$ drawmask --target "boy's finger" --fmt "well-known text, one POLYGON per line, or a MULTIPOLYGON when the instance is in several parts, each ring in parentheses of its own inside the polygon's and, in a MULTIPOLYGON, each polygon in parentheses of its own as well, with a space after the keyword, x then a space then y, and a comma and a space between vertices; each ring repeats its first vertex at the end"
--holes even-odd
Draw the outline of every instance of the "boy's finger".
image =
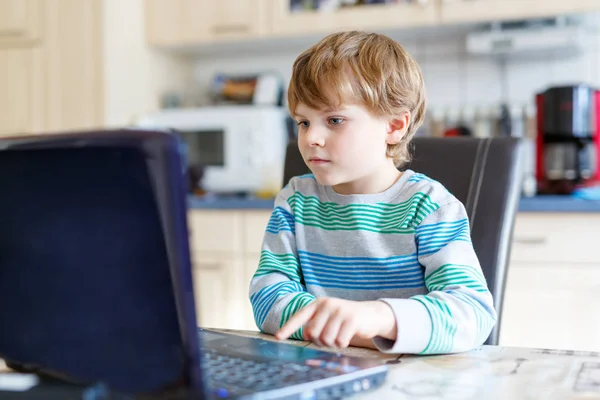
POLYGON ((305 307, 293 315, 287 322, 274 336, 279 340, 284 340, 288 338, 302 326, 311 319, 315 312, 316 307, 313 303, 305 307))

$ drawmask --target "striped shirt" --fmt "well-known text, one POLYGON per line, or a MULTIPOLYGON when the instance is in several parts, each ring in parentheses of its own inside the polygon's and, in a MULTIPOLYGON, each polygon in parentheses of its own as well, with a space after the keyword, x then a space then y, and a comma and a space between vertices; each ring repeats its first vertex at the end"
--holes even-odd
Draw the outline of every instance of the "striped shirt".
MULTIPOLYGON (((472 245, 469 222, 463 205, 439 183, 422 174, 407 169, 392 187, 379 194, 342 195, 335 192, 332 187, 320 185, 311 174, 293 178, 277 197, 264 237, 259 265, 250 283, 250 298, 256 323, 261 331, 273 334, 296 312, 318 297, 327 296, 359 301, 381 300, 389 304, 395 315, 398 329, 396 341, 376 337, 373 342, 381 351, 393 353, 433 354, 466 351, 483 344, 497 320, 493 300, 472 245)), ((291 338, 302 339, 302 327, 291 338)))

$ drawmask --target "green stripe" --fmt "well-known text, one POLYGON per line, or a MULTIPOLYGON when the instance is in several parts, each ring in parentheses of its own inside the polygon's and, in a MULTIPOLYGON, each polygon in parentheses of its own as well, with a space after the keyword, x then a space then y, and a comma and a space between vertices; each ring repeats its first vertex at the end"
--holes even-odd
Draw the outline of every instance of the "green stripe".
POLYGON ((416 227, 430 214, 439 208, 438 204, 434 203, 427 194, 420 192, 415 193, 410 199, 398 204, 379 203, 375 204, 355 204, 341 205, 330 202, 322 202, 315 196, 306 196, 297 192, 287 200, 293 211, 296 222, 304 225, 332 231, 353 231, 358 230, 390 234, 414 234, 416 227))
POLYGON ((446 302, 442 300, 426 295, 414 296, 413 299, 421 302, 427 309, 430 315, 432 323, 432 330, 430 339, 426 347, 420 354, 430 354, 449 353, 452 349, 455 335, 457 331, 457 323, 452 319, 452 314, 446 302))
POLYGON ((286 275, 292 281, 303 284, 299 261, 293 254, 286 253, 282 254, 277 254, 266 250, 262 250, 258 268, 253 277, 254 278, 274 273, 281 273, 286 275))
POLYGON ((449 286, 462 286, 481 292, 488 291, 486 280, 479 269, 468 265, 450 264, 444 264, 425 278, 425 284, 429 291, 441 291, 445 289, 449 286))
MULTIPOLYGON (((295 294, 283 310, 280 322, 280 328, 284 326, 285 324, 295 313, 309 304, 316 298, 309 293, 305 292, 295 294)), ((303 340, 303 327, 300 327, 291 337, 292 339, 303 340)))

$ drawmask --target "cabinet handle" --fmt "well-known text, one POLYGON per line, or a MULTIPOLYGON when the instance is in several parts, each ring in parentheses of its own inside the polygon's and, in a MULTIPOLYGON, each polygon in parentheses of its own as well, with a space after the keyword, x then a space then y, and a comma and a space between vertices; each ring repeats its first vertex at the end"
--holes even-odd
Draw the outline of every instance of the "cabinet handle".
POLYGON ((195 262, 197 263, 193 263, 194 268, 198 269, 207 270, 219 270, 220 268, 220 264, 215 262, 216 263, 209 263, 203 262, 205 263, 199 262, 195 262))
POLYGON ((248 25, 240 24, 231 24, 229 25, 217 25, 212 27, 213 32, 216 34, 241 33, 244 33, 249 32, 249 27, 248 25))
POLYGON ((546 243, 547 239, 544 237, 515 237, 514 242, 518 244, 531 245, 542 245, 546 243))

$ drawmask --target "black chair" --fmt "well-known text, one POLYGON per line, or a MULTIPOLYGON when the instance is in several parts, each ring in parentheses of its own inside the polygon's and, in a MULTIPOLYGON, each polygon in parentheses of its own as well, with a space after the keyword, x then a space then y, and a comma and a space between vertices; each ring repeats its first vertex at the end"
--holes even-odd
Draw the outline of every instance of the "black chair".
MULTIPOLYGON (((425 174, 441 183, 464 204, 471 224, 473 244, 494 300, 498 316, 498 321, 485 344, 497 345, 498 341, 506 274, 509 257, 514 221, 520 193, 521 147, 520 140, 513 138, 460 138, 415 138, 412 143, 413 160, 406 167, 425 174)), ((291 142, 287 149, 284 172, 284 185, 294 176, 305 174, 310 171, 303 161, 296 144, 291 142)))

